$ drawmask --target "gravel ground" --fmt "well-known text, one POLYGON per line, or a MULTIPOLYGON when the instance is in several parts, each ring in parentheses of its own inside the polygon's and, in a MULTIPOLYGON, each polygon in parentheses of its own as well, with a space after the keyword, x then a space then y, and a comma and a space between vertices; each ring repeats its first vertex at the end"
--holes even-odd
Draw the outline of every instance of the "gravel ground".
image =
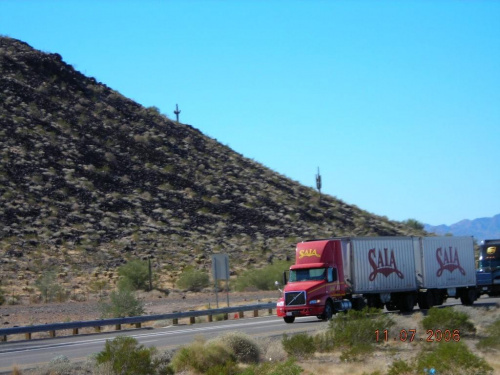
MULTIPOLYGON (((27 304, 0 306, 0 322, 2 328, 18 326, 33 325, 74 321, 101 319, 98 299, 93 299, 88 301, 78 302, 69 301, 64 303, 27 304)), ((144 301, 146 315, 159 314, 205 308, 216 308, 216 297, 214 292, 198 293, 172 293, 168 296, 156 291, 148 293, 141 293, 138 297, 144 301)), ((278 298, 278 291, 259 291, 255 292, 229 293, 229 299, 230 305, 242 305, 263 302, 275 302, 278 298)), ((226 293, 219 293, 219 307, 227 307, 226 293)))

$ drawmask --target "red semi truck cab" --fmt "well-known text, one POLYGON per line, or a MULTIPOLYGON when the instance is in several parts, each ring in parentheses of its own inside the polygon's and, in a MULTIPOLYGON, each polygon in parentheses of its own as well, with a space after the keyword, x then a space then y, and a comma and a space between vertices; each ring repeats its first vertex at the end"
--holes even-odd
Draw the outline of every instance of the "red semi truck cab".
POLYGON ((293 323, 297 316, 316 316, 321 319, 330 319, 335 312, 352 308, 351 301, 344 298, 349 291, 344 279, 341 241, 333 240, 318 240, 320 241, 303 242, 298 244, 296 250, 296 263, 290 267, 288 282, 284 286, 283 294, 277 304, 277 315, 284 318, 286 323, 293 323))

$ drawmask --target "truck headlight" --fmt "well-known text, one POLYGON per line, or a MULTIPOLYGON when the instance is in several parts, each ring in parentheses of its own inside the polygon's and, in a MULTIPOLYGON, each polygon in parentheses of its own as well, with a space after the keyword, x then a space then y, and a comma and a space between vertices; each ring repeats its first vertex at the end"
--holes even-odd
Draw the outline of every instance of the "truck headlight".
POLYGON ((281 301, 277 302, 277 307, 283 307, 284 305, 284 301, 281 301))
POLYGON ((318 299, 314 300, 309 301, 309 304, 318 304, 322 301, 318 299))

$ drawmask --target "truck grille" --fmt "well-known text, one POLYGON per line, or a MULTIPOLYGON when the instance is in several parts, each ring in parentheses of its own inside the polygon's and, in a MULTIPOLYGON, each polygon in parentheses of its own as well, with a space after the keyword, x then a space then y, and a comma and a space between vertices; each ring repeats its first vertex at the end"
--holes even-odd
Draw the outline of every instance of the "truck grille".
POLYGON ((285 305, 288 306, 292 306, 305 305, 306 303, 306 296, 305 291, 301 291, 297 292, 291 292, 285 293, 285 305))

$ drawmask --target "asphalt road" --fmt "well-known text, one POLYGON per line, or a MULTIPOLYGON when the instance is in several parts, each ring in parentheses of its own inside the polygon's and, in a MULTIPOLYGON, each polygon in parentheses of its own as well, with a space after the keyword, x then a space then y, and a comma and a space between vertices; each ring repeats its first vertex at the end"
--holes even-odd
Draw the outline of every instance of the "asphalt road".
MULTIPOLYGON (((45 364, 58 355, 64 355, 72 361, 84 361, 90 354, 100 352, 104 347, 105 341, 121 335, 126 335, 136 338, 140 344, 147 346, 155 346, 159 348, 174 348, 191 342, 198 336, 203 336, 207 338, 212 338, 228 331, 239 331, 255 337, 269 337, 276 336, 280 337, 285 333, 310 332, 325 328, 328 324, 319 320, 315 317, 297 318, 294 324, 285 324, 282 319, 275 316, 265 316, 267 317, 249 318, 190 325, 169 326, 162 328, 150 328, 118 331, 106 333, 60 337, 49 339, 41 339, 6 342, 0 344, 0 373, 11 373, 13 365, 17 365, 20 369, 29 368, 45 364)), ((500 298, 494 298, 482 297, 473 305, 477 307, 494 306, 500 302, 500 298)), ((460 304, 458 300, 452 299, 445 305, 453 305, 460 304)))
POLYGON ((174 348, 191 342, 198 336, 203 336, 209 339, 228 331, 239 331, 244 332, 254 337, 260 337, 280 336, 285 333, 307 332, 326 327, 326 323, 319 320, 315 317, 298 318, 294 324, 285 324, 282 319, 275 316, 249 318, 191 325, 182 325, 151 329, 139 329, 98 334, 58 337, 51 339, 28 340, 0 343, 0 373, 11 373, 13 364, 21 369, 30 368, 47 363, 56 356, 63 355, 67 357, 72 361, 82 361, 91 354, 101 351, 104 347, 105 341, 123 335, 134 337, 142 344, 146 346, 155 346, 159 348, 174 348))

